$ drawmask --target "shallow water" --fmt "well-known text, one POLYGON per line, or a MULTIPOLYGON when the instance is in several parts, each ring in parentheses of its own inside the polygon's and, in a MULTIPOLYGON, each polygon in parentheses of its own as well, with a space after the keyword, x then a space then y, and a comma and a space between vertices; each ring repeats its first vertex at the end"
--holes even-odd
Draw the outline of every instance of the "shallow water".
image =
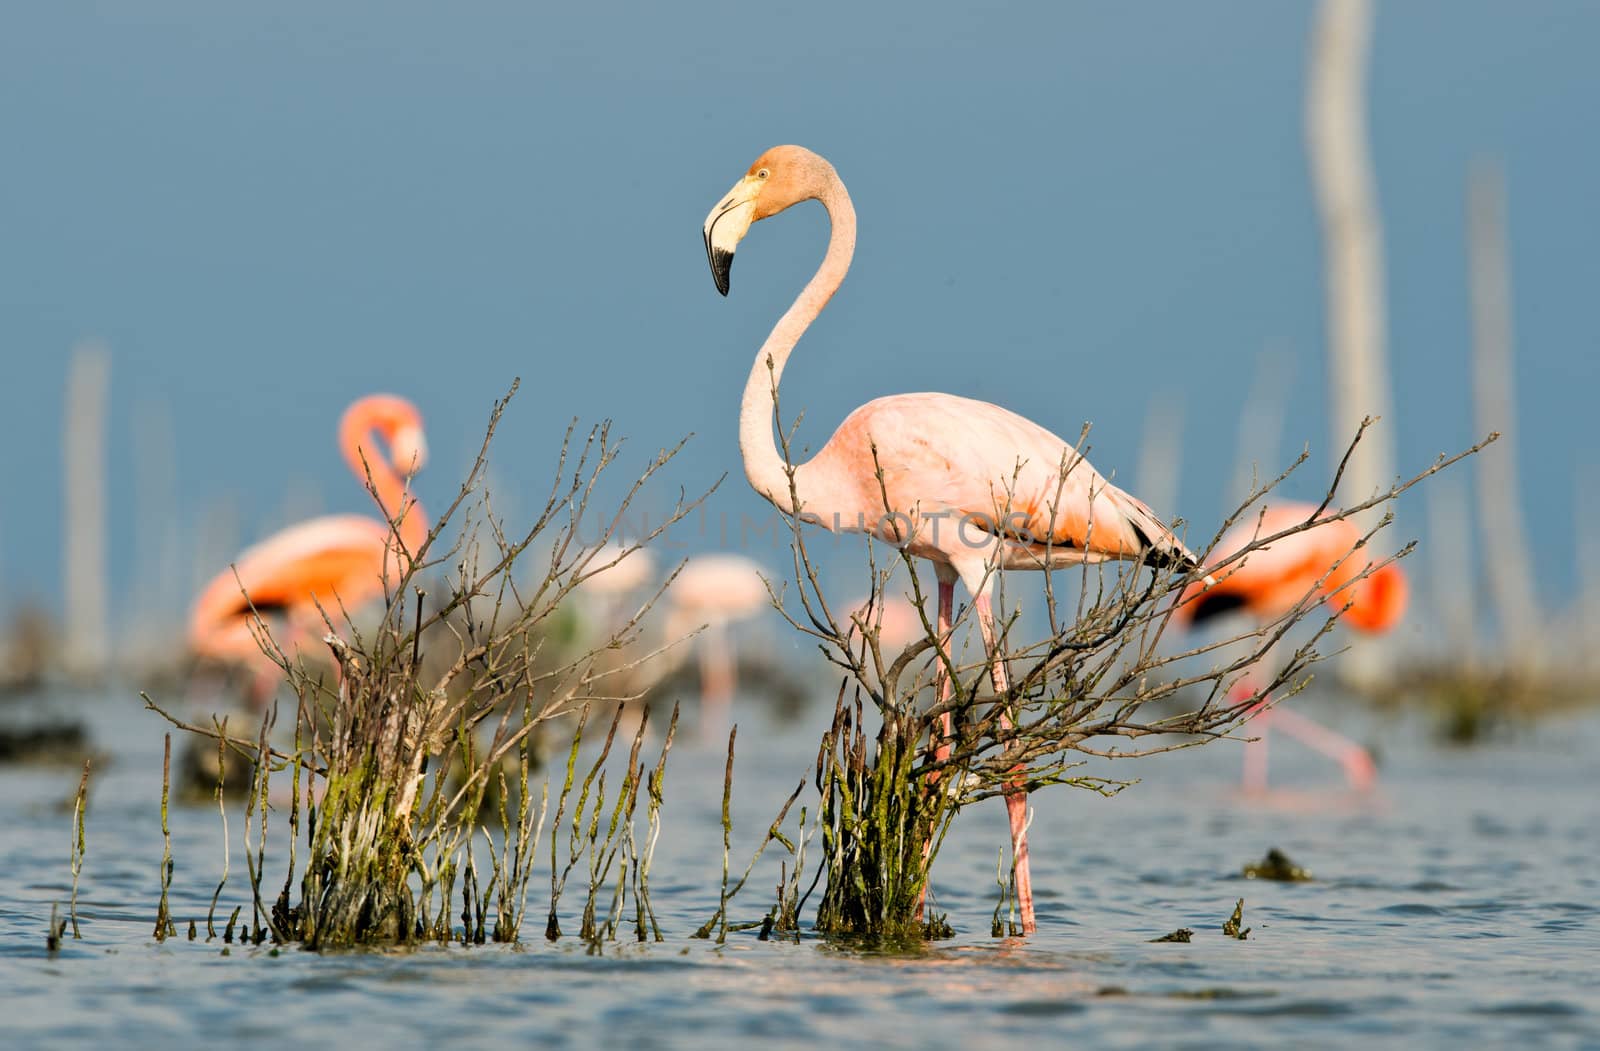
MULTIPOLYGON (((593 955, 573 937, 552 945, 540 937, 549 888, 534 876, 525 946, 325 954, 152 938, 161 851, 158 816, 162 723, 133 700, 113 697, 52 698, 53 709, 95 712, 94 741, 111 759, 94 777, 79 909, 84 937, 50 956, 43 943, 51 901, 67 901, 70 809, 76 770, 0 767, 0 988, 7 990, 7 1040, 32 1045, 218 1040, 237 1046, 289 1039, 314 1045, 352 1037, 407 1046, 439 1039, 649 1047, 771 1043, 946 1047, 1014 1037, 1112 1046, 1324 1046, 1382 1042, 1600 1047, 1600 716, 1552 720, 1489 748, 1441 751, 1413 729, 1378 723, 1335 703, 1300 707, 1383 747, 1380 791, 1365 798, 1341 790, 1336 769, 1274 737, 1272 795, 1251 801, 1236 794, 1239 748, 1226 742, 1119 768, 1144 780, 1112 800, 1061 788, 1036 797, 1033 846, 1041 932, 1026 940, 989 937, 1005 818, 997 803, 962 813, 935 870, 935 895, 959 933, 918 955, 873 954, 732 935, 724 947, 687 937, 714 912, 720 869, 720 751, 683 738, 669 761, 665 827, 652 882, 665 944, 616 943, 593 955), (1249 882, 1236 874, 1275 845, 1316 874, 1309 884, 1249 882), (1240 896, 1251 935, 1239 942, 1219 931, 1240 896), (1153 944, 1149 940, 1181 926, 1195 929, 1191 944, 1153 944)), ((771 726, 753 703, 743 712, 734 805, 737 868, 809 764, 819 709, 804 726, 771 726)), ((175 808, 173 910, 181 931, 203 915, 221 869, 219 821, 213 808, 175 808)), ((733 919, 758 919, 767 907, 776 870, 759 870, 733 919)), ((233 815, 233 873, 220 914, 246 901, 238 815, 233 815)), ((580 903, 569 894, 564 926, 575 930, 580 903)), ((284 871, 268 854, 268 886, 284 871)))

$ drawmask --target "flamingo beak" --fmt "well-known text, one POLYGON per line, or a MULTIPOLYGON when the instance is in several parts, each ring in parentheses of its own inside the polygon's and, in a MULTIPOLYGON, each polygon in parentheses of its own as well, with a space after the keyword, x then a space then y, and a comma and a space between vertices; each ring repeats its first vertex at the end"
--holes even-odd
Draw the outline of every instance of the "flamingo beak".
POLYGON ((738 244, 745 235, 753 221, 756 195, 760 184, 753 177, 742 178, 708 215, 703 230, 708 260, 717 289, 725 297, 729 292, 731 263, 738 244))

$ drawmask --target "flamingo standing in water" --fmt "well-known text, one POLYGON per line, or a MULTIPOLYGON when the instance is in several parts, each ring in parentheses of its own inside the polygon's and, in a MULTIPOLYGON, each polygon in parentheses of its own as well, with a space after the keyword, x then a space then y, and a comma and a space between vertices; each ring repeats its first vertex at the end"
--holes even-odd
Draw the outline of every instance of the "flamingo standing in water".
POLYGON ((397 580, 427 536, 425 512, 407 490, 408 479, 426 460, 426 445, 419 412, 409 401, 394 395, 373 395, 356 400, 343 414, 337 434, 342 455, 365 488, 369 472, 385 521, 353 514, 320 517, 289 527, 249 548, 204 587, 190 612, 189 643, 195 655, 244 664, 254 671, 249 697, 258 707, 268 699, 281 669, 260 650, 250 628, 251 608, 263 616, 280 613, 287 623, 286 650, 321 624, 318 602, 331 614, 355 608, 384 594, 385 582, 397 580), (374 441, 375 437, 387 445, 387 453, 374 441))
MULTIPOLYGON (((1267 544, 1232 565, 1214 570, 1215 584, 1202 593, 1194 584, 1184 592, 1173 618, 1180 623, 1197 623, 1237 611, 1264 625, 1299 605, 1314 591, 1339 613, 1341 621, 1366 634, 1386 632, 1399 622, 1407 606, 1408 584, 1399 566, 1391 561, 1356 579, 1371 564, 1355 550, 1364 533, 1347 518, 1323 523, 1267 544)), ((1244 787, 1258 793, 1266 788, 1268 726, 1276 727, 1342 764, 1351 787, 1369 789, 1375 778, 1374 764, 1366 748, 1294 711, 1273 707, 1266 697, 1251 712, 1252 725, 1260 731, 1258 739, 1246 743, 1244 787)), ((1271 536, 1311 520, 1318 510, 1313 504, 1281 503, 1268 507, 1258 520, 1242 523, 1223 536, 1211 558, 1213 566, 1231 557, 1257 538, 1271 536)), ((1234 696, 1244 700, 1255 691, 1243 677, 1234 687, 1234 696)))
POLYGON ((746 557, 729 553, 699 555, 686 561, 666 593, 670 606, 665 629, 669 642, 704 624, 705 629, 698 646, 702 696, 701 722, 708 735, 726 724, 728 709, 737 686, 735 653, 727 629, 731 623, 751 618, 770 602, 761 565, 746 557))
MULTIPOLYGON (((777 323, 756 356, 740 406, 740 445, 746 476, 756 491, 787 515, 798 513, 830 530, 868 532, 933 562, 938 580, 938 631, 946 637, 952 623, 954 582, 959 578, 972 596, 990 661, 994 690, 1004 697, 1008 679, 997 652, 992 601, 995 570, 1048 570, 1117 558, 1192 568, 1197 560, 1142 502, 1109 484, 1067 442, 1043 427, 993 404, 945 394, 919 393, 879 398, 853 411, 815 457, 794 469, 792 500, 789 471, 772 435, 777 385, 793 348, 839 287, 852 260, 857 224, 849 195, 831 164, 814 152, 791 144, 765 151, 708 215, 702 232, 718 292, 727 295, 733 252, 751 225, 803 201, 819 200, 830 217, 831 231, 825 257, 815 274, 777 323)), ((1025 787, 1015 782, 1005 792, 1023 931, 1030 934, 1036 927, 1026 840, 1027 806, 1025 787)), ((947 715, 937 755, 948 756, 951 727, 947 715)), ((938 696, 944 701, 951 688, 939 661, 938 696)))

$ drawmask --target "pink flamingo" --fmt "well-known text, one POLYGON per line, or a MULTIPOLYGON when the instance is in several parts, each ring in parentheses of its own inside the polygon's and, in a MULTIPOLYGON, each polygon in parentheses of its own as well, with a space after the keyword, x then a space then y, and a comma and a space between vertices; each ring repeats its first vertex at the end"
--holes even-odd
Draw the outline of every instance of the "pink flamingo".
MULTIPOLYGON (((1364 532, 1347 518, 1322 523, 1263 546, 1232 565, 1215 571, 1216 584, 1203 592, 1196 585, 1186 589, 1174 614, 1178 623, 1194 623, 1237 611, 1263 624, 1300 605, 1314 590, 1331 606, 1342 610, 1339 619, 1366 634, 1386 632, 1399 622, 1407 605, 1408 583, 1395 562, 1380 566, 1361 579, 1356 579, 1371 563, 1355 552, 1364 532)), ((1342 765, 1350 786, 1364 790, 1373 784, 1376 769, 1367 749, 1296 712, 1272 706, 1266 697, 1248 715, 1260 736, 1245 745, 1244 787, 1254 793, 1265 790, 1267 770, 1267 727, 1275 726, 1342 765)), ((1212 566, 1232 556, 1258 537, 1267 537, 1311 520, 1318 508, 1305 503, 1280 503, 1226 533, 1211 556, 1212 566)), ((1232 691, 1238 701, 1255 692, 1243 676, 1232 691)))
POLYGON ((191 609, 189 644, 195 655, 244 664, 254 671, 249 697, 258 707, 268 699, 281 669, 259 649, 250 627, 252 605, 260 615, 282 614, 287 624, 286 651, 306 637, 316 637, 321 620, 316 603, 336 616, 341 605, 348 611, 384 595, 385 582, 396 580, 427 536, 425 513, 407 490, 408 479, 426 460, 426 446, 420 414, 410 402, 394 395, 371 395, 355 402, 343 413, 338 432, 341 453, 364 487, 369 473, 383 516, 398 525, 354 514, 319 517, 290 527, 250 547, 205 586, 191 609), (373 439, 374 435, 388 445, 387 459, 373 439))
POLYGON ((750 559, 730 552, 696 556, 686 561, 666 593, 670 605, 666 628, 668 642, 704 625, 698 648, 702 695, 701 725, 709 733, 725 726, 730 703, 737 688, 736 660, 727 625, 752 617, 770 603, 761 565, 750 559))
MULTIPOLYGON (((775 326, 756 356, 741 404, 740 444, 746 475, 754 489, 786 514, 798 513, 830 530, 869 532, 934 563, 938 581, 938 631, 947 636, 952 622, 954 582, 959 578, 972 596, 990 661, 993 687, 1003 697, 1008 683, 998 654, 991 600, 996 570, 1048 570, 1113 558, 1192 567, 1196 561, 1176 536, 1140 501, 1109 484, 1067 442, 1039 425, 992 404, 945 394, 919 393, 875 399, 852 412, 816 456, 794 469, 792 500, 789 471, 772 435, 777 385, 793 348, 839 287, 851 263, 856 235, 855 213, 847 192, 831 164, 810 150, 782 145, 763 153, 709 214, 702 232, 717 290, 727 295, 733 252, 751 225, 805 200, 820 200, 830 217, 831 235, 819 269, 775 326)), ((1025 933, 1036 928, 1026 838, 1026 787, 1017 781, 1006 792, 1018 901, 1025 933)), ((943 701, 951 689, 939 663, 937 692, 943 701)), ((950 720, 936 754, 947 757, 950 720)))

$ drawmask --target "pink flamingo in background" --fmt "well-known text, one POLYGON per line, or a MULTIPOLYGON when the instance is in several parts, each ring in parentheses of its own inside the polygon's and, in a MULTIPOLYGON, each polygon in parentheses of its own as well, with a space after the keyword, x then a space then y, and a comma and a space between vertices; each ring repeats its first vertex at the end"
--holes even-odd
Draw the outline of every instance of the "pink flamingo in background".
POLYGON ((686 561, 667 591, 669 607, 666 630, 668 642, 704 625, 698 646, 702 696, 701 727, 709 734, 725 726, 729 707, 737 686, 736 661, 728 625, 754 616, 770 603, 761 565, 750 559, 730 552, 696 556, 686 561))
POLYGON ((848 637, 856 634, 855 618, 860 618, 870 630, 876 631, 879 651, 886 666, 894 661, 907 646, 925 637, 921 612, 911 600, 897 595, 880 594, 861 598, 850 604, 843 626, 848 637))
MULTIPOLYGON (((1005 694, 1008 680, 998 654, 991 600, 995 570, 1048 570, 1115 558, 1192 567, 1196 560, 1175 535, 1140 501, 1109 484, 1068 443, 1048 430, 996 405, 945 394, 917 393, 876 399, 852 412, 813 459, 795 468, 793 500, 788 469, 772 435, 777 385, 793 348, 839 287, 852 260, 856 234, 855 213, 846 189, 829 161, 799 146, 778 146, 763 153, 709 214, 702 232, 717 290, 727 295, 733 252, 752 224, 806 200, 820 200, 830 218, 832 233, 820 268, 776 324, 755 358, 741 404, 740 444, 746 475, 755 490, 786 514, 800 513, 828 529, 869 532, 934 563, 939 585, 938 631, 947 637, 952 620, 954 582, 959 578, 973 597, 997 693, 1005 694)), ((1027 791, 1018 781, 1006 793, 1018 899, 1024 932, 1036 929, 1026 839, 1027 791)), ((937 668, 939 698, 948 698, 950 687, 940 661, 937 668)), ((939 743, 938 755, 948 756, 948 743, 939 743)))
POLYGON ((427 524, 423 510, 407 490, 408 479, 426 460, 426 446, 420 414, 410 402, 394 395, 373 395, 356 400, 343 414, 337 435, 342 455, 365 488, 369 472, 385 521, 353 514, 320 517, 289 527, 249 548, 204 587, 191 611, 188 640, 195 655, 243 664, 254 670, 250 698, 258 707, 268 699, 281 669, 262 653, 250 629, 251 607, 263 616, 281 614, 289 627, 283 645, 287 653, 301 637, 319 634, 318 601, 332 617, 383 596, 386 582, 398 579, 426 538, 427 524), (387 458, 373 437, 387 444, 387 458))
POLYGON ((600 632, 606 635, 619 631, 629 622, 629 598, 656 577, 656 563, 653 554, 646 548, 629 548, 622 544, 608 541, 595 550, 586 564, 590 566, 577 589, 586 604, 591 607, 591 614, 600 632))
MULTIPOLYGON (((1214 570, 1215 584, 1202 592, 1196 584, 1185 590, 1173 617, 1176 623, 1196 623, 1237 611, 1263 625, 1297 606, 1315 591, 1332 608, 1342 609, 1340 619, 1363 633, 1376 634, 1388 631, 1400 621, 1407 605, 1408 583, 1395 562, 1380 566, 1363 578, 1356 579, 1371 563, 1355 550, 1364 532, 1349 519, 1338 519, 1273 541, 1228 567, 1214 570)), ((1244 788, 1260 792, 1266 788, 1268 726, 1276 727, 1342 764, 1351 787, 1369 789, 1375 778, 1374 764, 1367 749, 1296 712, 1271 706, 1270 698, 1264 698, 1249 715, 1260 737, 1246 744, 1244 788)), ((1258 537, 1268 537, 1311 520, 1318 510, 1313 504, 1280 503, 1226 533, 1211 556, 1212 566, 1236 554, 1258 537)), ((1241 701, 1255 692, 1244 676, 1234 685, 1233 696, 1241 701)))

